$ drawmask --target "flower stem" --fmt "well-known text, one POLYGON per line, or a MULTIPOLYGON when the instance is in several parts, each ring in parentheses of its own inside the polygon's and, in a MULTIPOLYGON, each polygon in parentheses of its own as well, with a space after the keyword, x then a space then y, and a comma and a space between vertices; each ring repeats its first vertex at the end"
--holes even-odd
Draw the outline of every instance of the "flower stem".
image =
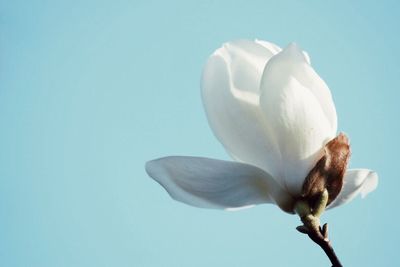
POLYGON ((320 246, 328 257, 332 264, 332 267, 342 267, 342 265, 335 252, 328 238, 327 237, 327 224, 325 224, 323 228, 319 227, 316 229, 311 230, 307 227, 308 231, 306 234, 308 235, 310 239, 320 246))
POLYGON ((296 212, 300 217, 303 224, 302 226, 298 226, 296 229, 300 232, 308 235, 310 239, 320 246, 328 257, 332 264, 332 267, 343 267, 339 260, 328 238, 328 227, 325 223, 322 228, 320 225, 320 221, 319 217, 322 213, 325 208, 327 201, 327 195, 325 191, 321 195, 319 203, 312 209, 306 201, 301 200, 297 202, 295 208, 296 212))

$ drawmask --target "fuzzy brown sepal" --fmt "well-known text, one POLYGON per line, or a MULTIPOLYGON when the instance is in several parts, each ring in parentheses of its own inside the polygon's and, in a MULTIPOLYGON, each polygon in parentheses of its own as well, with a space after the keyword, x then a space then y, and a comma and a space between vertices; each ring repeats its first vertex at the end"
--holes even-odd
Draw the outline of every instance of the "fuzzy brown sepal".
POLYGON ((341 133, 325 145, 324 154, 321 159, 317 162, 315 166, 309 173, 304 182, 302 190, 302 197, 310 201, 317 200, 326 187, 328 191, 329 195, 327 206, 335 199, 342 189, 343 183, 343 179, 347 166, 350 155, 350 147, 348 137, 343 133, 341 133))

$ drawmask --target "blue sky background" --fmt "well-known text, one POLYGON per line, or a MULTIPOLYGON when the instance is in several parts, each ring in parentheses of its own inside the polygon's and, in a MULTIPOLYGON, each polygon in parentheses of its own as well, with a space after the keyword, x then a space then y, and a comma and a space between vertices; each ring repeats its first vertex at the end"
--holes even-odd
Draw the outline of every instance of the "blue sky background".
POLYGON ((399 95, 400 77, 399 26, 400 6, 398 1, 327 1, 93 1, 0 1, 0 266, 140 266, 150 267, 157 266, 330 266, 323 252, 307 238, 297 232, 298 218, 284 213, 274 206, 264 205, 238 212, 226 212, 193 208, 172 200, 163 189, 146 175, 143 164, 148 160, 167 155, 188 155, 227 159, 227 155, 210 130, 201 103, 199 87, 200 74, 207 57, 225 41, 243 38, 268 40, 283 46, 294 40, 310 54, 313 66, 330 87, 337 107, 340 129, 350 135, 352 146, 351 167, 363 167, 376 170, 380 176, 379 188, 367 197, 326 213, 321 220, 329 222, 331 238, 338 254, 345 266, 399 266, 398 247, 400 239, 398 210, 400 181, 398 171, 399 95))

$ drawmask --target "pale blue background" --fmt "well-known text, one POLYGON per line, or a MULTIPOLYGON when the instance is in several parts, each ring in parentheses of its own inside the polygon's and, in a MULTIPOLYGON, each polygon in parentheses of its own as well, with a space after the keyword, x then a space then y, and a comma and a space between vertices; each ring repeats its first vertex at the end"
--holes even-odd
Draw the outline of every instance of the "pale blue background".
POLYGON ((310 54, 313 65, 332 90, 339 117, 339 129, 350 135, 352 146, 351 167, 364 167, 376 170, 380 176, 379 188, 366 198, 328 212, 322 219, 330 223, 332 241, 345 266, 399 266, 398 245, 400 240, 399 221, 399 121, 400 109, 398 105, 400 81, 399 25, 400 3, 395 1, 332 1, 141 1, 10 1, 0 0, 0 266, 168 266, 309 266, 330 266, 323 252, 307 238, 293 229, 299 224, 298 217, 282 213, 277 207, 266 205, 235 213, 198 209, 173 201, 161 187, 147 176, 144 170, 144 161, 167 155, 189 155, 228 159, 227 155, 210 130, 203 111, 199 90, 200 73, 208 55, 225 41, 241 38, 258 38, 272 41, 283 47, 294 40, 310 54))

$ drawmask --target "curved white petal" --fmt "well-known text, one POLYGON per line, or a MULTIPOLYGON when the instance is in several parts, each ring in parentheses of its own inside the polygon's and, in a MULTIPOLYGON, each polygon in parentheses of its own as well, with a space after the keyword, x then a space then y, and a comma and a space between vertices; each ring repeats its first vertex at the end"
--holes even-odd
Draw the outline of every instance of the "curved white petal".
POLYGON ((343 187, 341 191, 337 197, 328 207, 328 209, 336 207, 347 203, 354 199, 358 194, 363 198, 369 193, 375 190, 378 184, 378 177, 377 173, 367 169, 351 169, 346 172, 344 178, 344 182, 343 187))
POLYGON ((274 176, 279 173, 279 152, 275 143, 271 141, 259 107, 259 86, 262 73, 266 62, 281 49, 275 45, 266 42, 242 40, 225 44, 212 55, 204 68, 201 86, 203 102, 211 129, 230 155, 237 160, 251 164, 263 169, 274 176))
MULTIPOLYGON (((256 38, 255 42, 262 45, 271 51, 273 51, 275 55, 283 50, 278 46, 272 43, 261 40, 257 40, 256 38)), ((303 51, 302 51, 304 55, 305 59, 309 65, 310 63, 311 65, 310 58, 307 52, 303 51)))
POLYGON ((225 43, 222 48, 218 49, 214 54, 220 54, 226 61, 231 74, 230 76, 232 84, 236 90, 252 92, 258 94, 259 90, 259 85, 262 73, 266 63, 271 57, 277 53, 276 50, 275 45, 271 44, 271 48, 259 44, 259 43, 247 40, 237 40, 229 43, 225 43))
POLYGON ((282 48, 281 48, 275 44, 273 43, 262 40, 255 39, 255 43, 259 44, 263 46, 274 54, 274 55, 282 51, 282 48))
POLYGON ((293 204, 291 198, 277 183, 271 176, 259 168, 249 165, 240 163, 196 157, 167 157, 147 162, 146 167, 147 174, 163 186, 174 199, 193 206, 205 208, 227 209, 231 210, 236 208, 247 207, 258 204, 278 202, 281 208, 290 212, 291 205, 293 204))
MULTIPOLYGON (((317 91, 326 89, 311 86, 315 79, 314 75, 309 75, 311 69, 304 54, 295 44, 291 44, 281 52, 273 57, 266 65, 261 83, 261 91, 260 104, 272 135, 270 136, 278 144, 281 157, 281 172, 279 176, 283 181, 288 191, 295 196, 300 194, 304 179, 315 164, 322 155, 324 144, 335 136, 336 128, 332 126, 332 120, 323 106, 332 99, 325 99, 326 95, 317 91)), ((334 108, 333 103, 329 104, 334 108)))
POLYGON ((337 118, 336 109, 332 97, 331 93, 328 87, 325 82, 324 82, 310 65, 310 60, 309 56, 306 52, 302 51, 304 55, 305 62, 298 62, 299 64, 295 69, 294 67, 293 75, 303 86, 308 88, 314 95, 318 100, 323 111, 329 122, 331 126, 331 131, 335 134, 337 130, 337 118))

